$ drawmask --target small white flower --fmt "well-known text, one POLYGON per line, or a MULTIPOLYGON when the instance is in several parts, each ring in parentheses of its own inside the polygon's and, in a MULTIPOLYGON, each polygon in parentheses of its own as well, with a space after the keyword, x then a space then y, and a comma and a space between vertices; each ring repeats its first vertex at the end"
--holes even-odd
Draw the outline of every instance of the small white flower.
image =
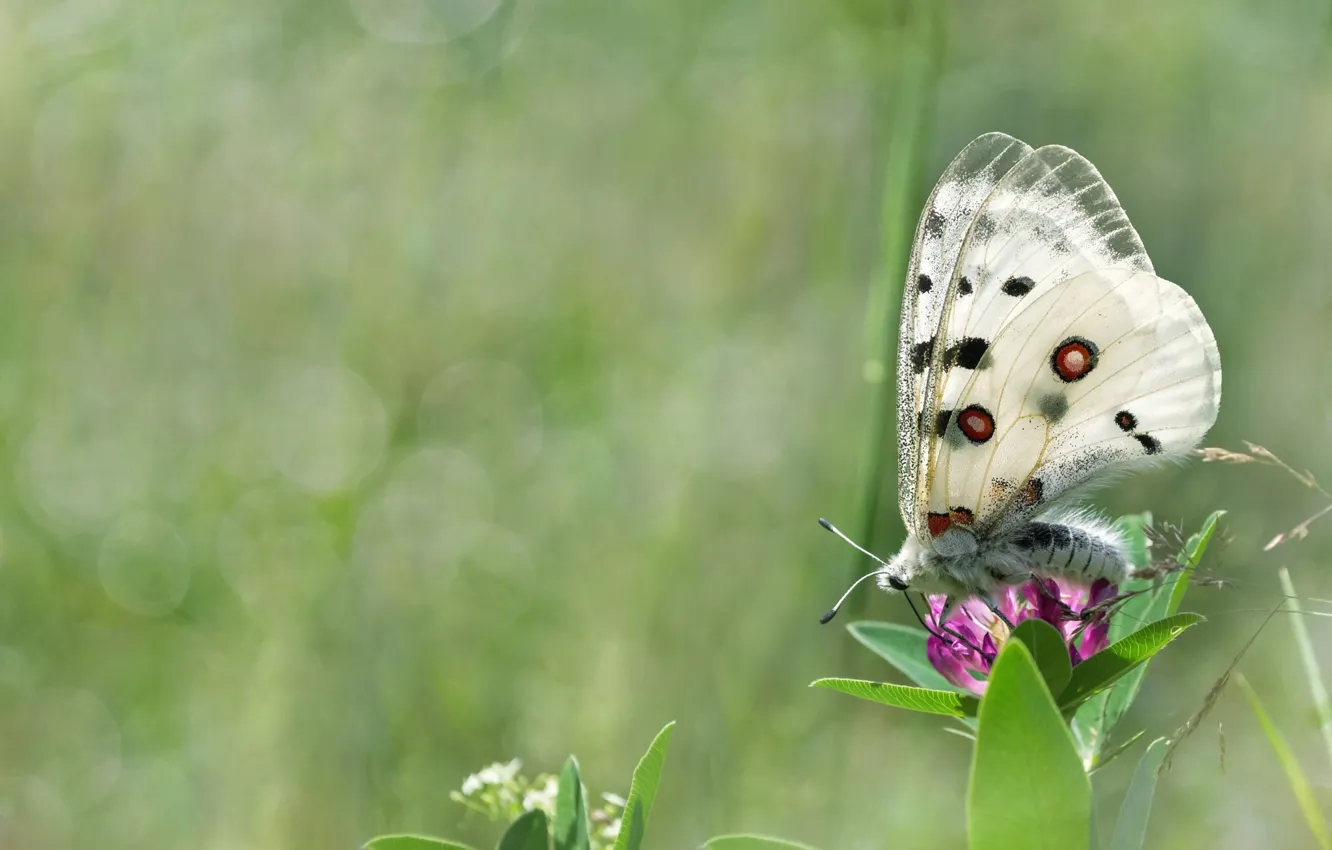
POLYGON ((520 760, 514 759, 506 764, 494 763, 483 769, 478 775, 481 781, 487 785, 502 785, 513 780, 521 766, 520 760))
POLYGON ((608 823, 603 829, 602 834, 603 838, 607 840, 613 840, 618 837, 621 826, 621 819, 618 818, 608 823))
POLYGON ((485 783, 480 775, 476 774, 472 774, 467 777, 462 784, 461 791, 464 796, 470 796, 484 787, 485 783))
POLYGON ((610 792, 605 792, 601 795, 603 800, 612 805, 622 809, 626 806, 627 802, 625 798, 610 792))
POLYGON ((553 813, 556 798, 558 791, 558 782, 555 776, 546 776, 544 784, 540 787, 534 787, 525 793, 522 804, 524 811, 531 811, 539 809, 548 813, 553 813))

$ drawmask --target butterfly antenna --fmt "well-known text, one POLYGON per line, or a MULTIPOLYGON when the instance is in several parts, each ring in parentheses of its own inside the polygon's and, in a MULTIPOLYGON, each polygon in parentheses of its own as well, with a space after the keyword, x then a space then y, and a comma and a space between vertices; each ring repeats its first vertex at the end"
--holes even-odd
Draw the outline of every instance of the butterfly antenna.
POLYGON ((882 565, 887 567, 887 563, 884 560, 865 549, 856 543, 827 520, 821 517, 818 521, 823 528, 837 536, 857 550, 882 565))
POLYGON ((853 590, 861 583, 867 579, 877 575, 879 571, 875 570, 868 573, 855 580, 833 607, 819 619, 820 624, 826 624, 834 618, 853 590))

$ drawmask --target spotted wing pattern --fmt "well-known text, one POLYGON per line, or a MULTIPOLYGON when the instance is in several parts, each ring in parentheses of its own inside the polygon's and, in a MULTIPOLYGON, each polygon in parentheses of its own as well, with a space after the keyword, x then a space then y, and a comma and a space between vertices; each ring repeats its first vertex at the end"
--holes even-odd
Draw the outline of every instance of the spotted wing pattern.
MULTIPOLYGON (((905 456, 902 477, 913 471, 912 490, 903 492, 902 512, 915 508, 911 526, 924 546, 957 524, 981 534, 1005 534, 1080 488, 1111 473, 1150 464, 1194 446, 1216 418, 1220 392, 1220 364, 1214 338, 1195 302, 1179 287, 1156 276, 1141 243, 1110 188, 1090 162, 1064 147, 1048 147, 1024 153, 992 186, 971 214, 951 264, 950 283, 927 314, 917 298, 912 353, 928 352, 914 380, 916 454, 905 456)), ((931 201, 938 197, 949 176, 946 172, 931 201)))
POLYGON ((1029 146, 1003 133, 989 133, 968 144, 947 167, 928 198, 917 227, 902 303, 897 371, 897 406, 899 473, 899 506, 904 524, 919 538, 925 539, 925 501, 929 492, 926 473, 930 458, 929 429, 919 427, 928 417, 941 375, 942 349, 935 345, 948 298, 957 285, 958 258, 978 212, 1003 177, 1032 151, 1029 146))

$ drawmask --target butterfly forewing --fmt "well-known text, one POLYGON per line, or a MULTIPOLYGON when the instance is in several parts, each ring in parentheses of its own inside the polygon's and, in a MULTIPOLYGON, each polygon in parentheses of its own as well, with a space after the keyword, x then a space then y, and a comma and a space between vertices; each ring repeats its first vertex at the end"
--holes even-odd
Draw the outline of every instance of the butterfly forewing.
POLYGON ((939 377, 943 348, 936 345, 947 295, 957 284, 957 260, 978 211, 1004 176, 1032 150, 1027 145, 1002 133, 990 133, 975 140, 960 152, 943 174, 926 202, 916 232, 902 304, 897 371, 899 475, 899 506, 905 526, 918 536, 925 536, 924 501, 929 492, 925 472, 929 458, 926 419, 933 421, 934 385, 939 377))

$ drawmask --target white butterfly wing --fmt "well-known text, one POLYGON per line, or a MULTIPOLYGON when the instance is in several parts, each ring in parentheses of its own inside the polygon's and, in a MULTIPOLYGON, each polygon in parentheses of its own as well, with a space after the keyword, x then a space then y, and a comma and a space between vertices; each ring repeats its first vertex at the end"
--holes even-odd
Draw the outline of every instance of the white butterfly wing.
POLYGON ((989 133, 978 138, 964 148, 942 174, 925 205, 916 232, 901 309, 897 379, 899 478, 899 508, 906 527, 924 540, 925 500, 929 492, 927 475, 929 428, 921 429, 928 401, 933 398, 939 377, 942 349, 935 350, 947 294, 955 284, 958 258, 977 213, 1003 177, 1032 151, 1028 145, 1002 133, 989 133))
POLYGON ((933 344, 935 377, 920 408, 931 430, 916 461, 918 495, 927 493, 916 523, 925 544, 955 524, 970 525, 978 533, 1001 533, 1017 527, 1060 497, 1111 472, 1149 464, 1193 446, 1216 419, 1220 390, 1220 366, 1214 338, 1195 302, 1176 285, 1157 278, 1137 236, 1110 188, 1091 164, 1067 148, 1049 147, 1030 153, 998 182, 974 215, 959 253, 954 281, 940 307, 940 333, 933 344))

